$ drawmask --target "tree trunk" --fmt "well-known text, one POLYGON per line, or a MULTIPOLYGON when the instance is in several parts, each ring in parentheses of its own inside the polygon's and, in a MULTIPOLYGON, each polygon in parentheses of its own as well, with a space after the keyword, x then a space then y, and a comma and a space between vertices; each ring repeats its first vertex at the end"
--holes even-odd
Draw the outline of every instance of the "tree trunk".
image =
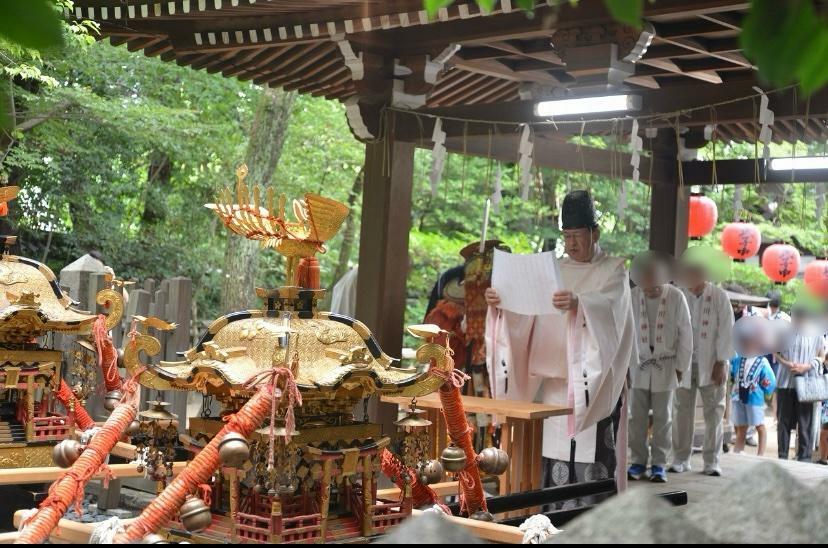
POLYGON ((331 289, 348 270, 348 264, 350 260, 356 236, 357 223, 356 222, 356 207, 358 200, 362 193, 364 174, 362 167, 354 179, 347 201, 347 204, 351 211, 350 215, 346 218, 343 230, 343 235, 339 253, 337 265, 332 277, 330 287, 331 289))
POLYGON ((12 136, 15 128, 16 114, 14 101, 12 77, 0 78, 0 164, 2 164, 14 141, 12 136))
MULTIPOLYGON (((246 161, 249 171, 247 181, 249 185, 258 184, 265 188, 270 185, 282 151, 295 94, 267 88, 264 92, 257 107, 250 133, 246 155, 246 161)), ((258 243, 235 235, 229 235, 226 242, 224 268, 225 275, 222 286, 222 311, 227 312, 249 309, 252 303, 258 268, 258 243)))
POLYGON ((150 161, 147 171, 147 182, 143 195, 144 207, 141 218, 141 225, 147 228, 162 223, 167 215, 167 200, 166 190, 169 186, 171 180, 172 168, 169 156, 164 152, 155 151, 150 156, 150 161))

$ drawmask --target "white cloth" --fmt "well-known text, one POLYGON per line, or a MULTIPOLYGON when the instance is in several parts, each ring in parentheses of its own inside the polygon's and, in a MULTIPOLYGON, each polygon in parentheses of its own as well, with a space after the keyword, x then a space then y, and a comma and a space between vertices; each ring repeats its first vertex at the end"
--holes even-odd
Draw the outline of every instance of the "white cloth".
POLYGON ((635 343, 635 331, 630 300, 628 276, 621 259, 609 257, 598 249, 590 263, 579 263, 569 259, 560 260, 560 267, 563 285, 578 296, 579 308, 565 315, 523 316, 491 308, 486 320, 487 364, 494 398, 529 401, 574 407, 574 416, 549 418, 544 422, 543 457, 569 461, 571 437, 576 439, 576 462, 593 463, 595 455, 596 424, 613 413, 625 382, 628 369, 638 361, 635 343))
POLYGON ((528 518, 519 526, 519 530, 524 533, 522 544, 546 544, 548 538, 562 532, 554 526, 546 515, 542 514, 537 514, 528 518))
POLYGON ((665 284, 659 297, 652 299, 647 298, 640 287, 633 288, 631 297, 633 312, 636 323, 639 364, 630 370, 632 388, 649 390, 656 392, 674 390, 678 385, 677 371, 685 375, 689 372, 693 353, 693 331, 687 303, 682 291, 673 286, 665 284), (649 319, 649 309, 643 315, 641 305, 642 299, 647 309, 653 301, 656 309, 653 319, 649 319))
POLYGON ((343 275, 340 279, 334 286, 332 290, 331 312, 351 317, 356 315, 358 267, 354 267, 343 275))
POLYGON ((649 460, 652 466, 666 467, 671 450, 672 442, 672 413, 673 391, 657 392, 651 392, 650 390, 632 389, 630 395, 629 446, 631 454, 631 463, 646 466, 649 460), (652 442, 649 444, 649 412, 652 408, 652 442))
MULTIPOLYGON (((718 361, 727 363, 734 355, 733 342, 733 335, 734 315, 728 296, 724 290, 708 282, 701 294, 697 296, 687 289, 683 290, 690 312, 693 329, 693 362, 698 363, 698 387, 704 387, 713 384, 712 377, 713 365, 718 361)), ((680 386, 684 388, 691 388, 691 383, 690 375, 685 375, 680 386)))

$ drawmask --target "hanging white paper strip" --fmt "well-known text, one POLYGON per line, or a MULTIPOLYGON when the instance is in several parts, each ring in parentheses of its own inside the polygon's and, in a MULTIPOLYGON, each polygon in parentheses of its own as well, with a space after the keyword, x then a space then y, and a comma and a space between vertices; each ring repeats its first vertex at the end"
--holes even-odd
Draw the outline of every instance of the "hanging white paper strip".
POLYGON ((518 151, 519 155, 518 165, 520 170, 520 179, 521 199, 528 201, 532 174, 533 156, 533 143, 531 137, 531 127, 526 123, 523 128, 518 151))
POLYGON ((770 150, 769 146, 772 139, 772 128, 775 118, 774 112, 768 108, 769 103, 769 99, 766 93, 758 87, 752 88, 761 94, 759 111, 758 116, 758 121, 761 127, 759 135, 759 141, 763 146, 763 157, 767 162, 770 157, 770 150))
POLYGON ((435 121, 432 139, 434 143, 432 153, 432 163, 430 175, 431 196, 436 197, 438 192, 438 184, 442 177, 446 155, 445 141, 446 135, 442 128, 442 120, 438 117, 435 121))

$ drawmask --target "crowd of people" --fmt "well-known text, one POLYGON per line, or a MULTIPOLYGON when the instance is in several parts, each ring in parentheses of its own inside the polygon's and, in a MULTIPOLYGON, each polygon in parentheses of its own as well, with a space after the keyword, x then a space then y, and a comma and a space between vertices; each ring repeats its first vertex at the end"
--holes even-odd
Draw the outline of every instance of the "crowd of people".
MULTIPOLYGON (((735 296, 746 292, 740 288, 723 289, 714 279, 715 269, 703 255, 686 253, 675 265, 652 253, 635 258, 627 274, 623 259, 611 257, 599 248, 600 231, 593 201, 587 191, 572 191, 562 200, 561 219, 565 257, 559 261, 562 286, 551 297, 558 314, 526 316, 504 307, 497 287, 487 289, 486 358, 492 397, 570 406, 572 416, 546 419, 543 443, 545 487, 613 476, 619 481, 647 479, 666 483, 668 473, 690 472, 698 399, 701 403, 704 424, 702 473, 721 477, 720 459, 725 447, 724 431, 728 420, 735 432, 734 450, 739 452, 755 440, 760 456, 766 448, 765 407, 770 400, 777 413, 779 458, 789 458, 791 432, 796 432, 796 459, 811 461, 814 444, 816 404, 800 395, 800 379, 822 376, 828 345, 823 312, 795 305, 790 317, 782 311, 779 293, 769 294, 767 307, 748 306, 735 296)), ((820 461, 828 455, 828 428, 819 438, 820 461)), ((828 408, 821 415, 828 426, 828 408)))
POLYGON ((730 447, 723 439, 727 422, 733 426, 733 447, 736 454, 745 451, 746 444, 756 446, 758 456, 764 456, 767 444, 766 408, 769 403, 776 413, 778 458, 789 459, 792 432, 796 434, 795 459, 811 462, 818 420, 825 432, 819 439, 820 463, 828 465, 828 404, 801 400, 796 384, 797 377, 816 377, 825 373, 828 336, 811 322, 814 318, 810 309, 800 304, 794 305, 790 315, 782 311, 780 292, 771 290, 766 296, 767 306, 745 304, 747 290, 736 284, 720 287, 707 280, 705 266, 698 264, 686 264, 682 266, 681 290, 667 282, 667 273, 658 271, 660 264, 649 257, 639 265, 633 264, 633 305, 639 333, 639 366, 631 369, 630 462, 628 477, 635 480, 647 478, 656 482, 667 482, 667 471, 679 473, 691 471, 690 458, 695 427, 696 391, 700 396, 704 421, 703 474, 721 476, 720 455, 730 447), (751 317, 759 320, 750 326, 751 317))

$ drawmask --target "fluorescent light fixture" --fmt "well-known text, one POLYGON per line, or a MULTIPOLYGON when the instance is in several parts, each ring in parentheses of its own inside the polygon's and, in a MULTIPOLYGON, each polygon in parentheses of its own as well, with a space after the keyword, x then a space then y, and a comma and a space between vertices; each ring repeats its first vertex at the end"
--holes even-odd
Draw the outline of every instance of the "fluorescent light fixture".
POLYGON ((535 107, 535 114, 540 117, 570 116, 580 114, 589 114, 620 111, 637 110, 641 107, 641 96, 623 94, 617 95, 587 97, 571 99, 553 100, 538 102, 535 107))
POLYGON ((804 157, 797 157, 775 158, 770 160, 770 169, 776 171, 803 170, 815 170, 828 169, 828 157, 824 156, 804 157))

